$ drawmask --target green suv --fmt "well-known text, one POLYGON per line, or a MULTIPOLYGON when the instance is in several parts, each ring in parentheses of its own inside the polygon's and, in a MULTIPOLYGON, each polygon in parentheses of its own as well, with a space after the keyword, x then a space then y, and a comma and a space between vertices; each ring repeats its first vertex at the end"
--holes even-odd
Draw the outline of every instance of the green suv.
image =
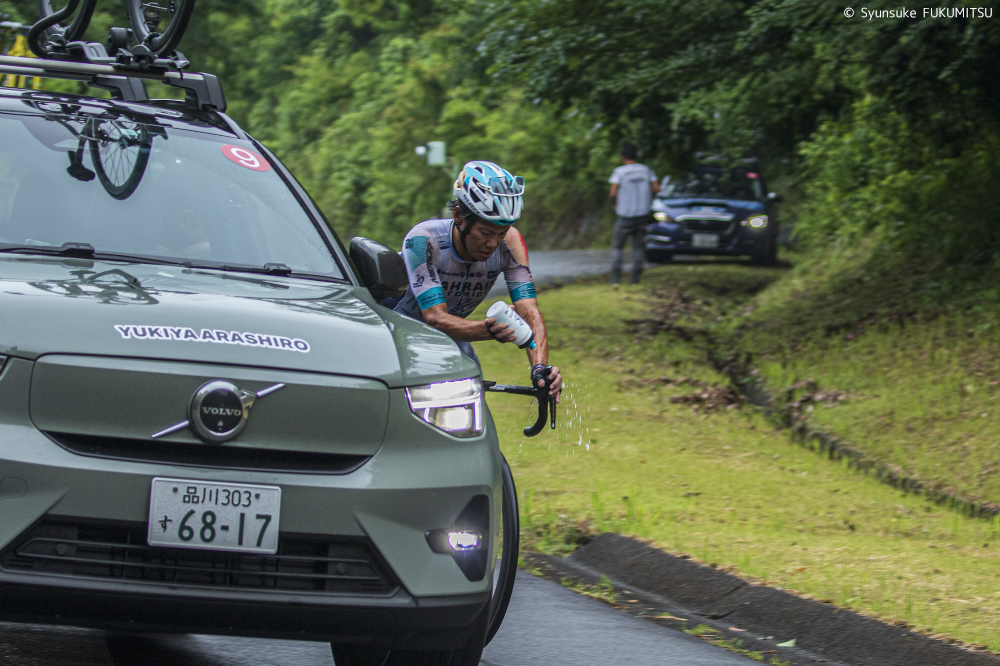
POLYGON ((477 664, 486 638, 499 542, 503 463, 478 368, 445 335, 379 306, 377 301, 405 289, 407 279, 398 254, 362 238, 345 250, 306 193, 272 154, 217 109, 174 102, 133 102, 0 88, 0 619, 7 621, 57 623, 139 631, 173 631, 330 640, 338 664, 477 664))

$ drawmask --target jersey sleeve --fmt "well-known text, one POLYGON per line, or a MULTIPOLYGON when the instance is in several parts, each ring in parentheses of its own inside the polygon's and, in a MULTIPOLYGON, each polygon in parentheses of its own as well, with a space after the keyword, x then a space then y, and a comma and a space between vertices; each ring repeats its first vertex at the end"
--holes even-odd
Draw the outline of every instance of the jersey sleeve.
POLYGON ((536 291, 531 272, 528 266, 522 264, 516 261, 505 240, 501 246, 505 259, 503 269, 504 276, 512 302, 529 298, 536 298, 536 291))
POLYGON ((612 184, 620 184, 622 181, 621 177, 620 168, 615 168, 612 173, 610 177, 608 182, 612 184))
POLYGON ((416 227, 405 237, 403 256, 409 279, 409 286, 421 311, 446 301, 439 277, 434 267, 436 263, 437 245, 428 234, 416 227))

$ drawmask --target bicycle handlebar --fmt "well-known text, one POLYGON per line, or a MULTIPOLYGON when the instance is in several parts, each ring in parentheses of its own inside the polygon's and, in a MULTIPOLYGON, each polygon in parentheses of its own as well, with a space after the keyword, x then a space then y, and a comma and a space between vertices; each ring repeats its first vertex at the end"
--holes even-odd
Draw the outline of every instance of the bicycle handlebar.
POLYGON ((484 381, 484 390, 492 392, 497 392, 535 397, 538 401, 538 417, 535 423, 531 426, 524 428, 524 436, 533 437, 540 433, 544 427, 546 418, 550 416, 550 428, 554 429, 556 425, 556 400, 549 395, 549 386, 547 381, 545 387, 524 386, 499 384, 492 381, 484 381))

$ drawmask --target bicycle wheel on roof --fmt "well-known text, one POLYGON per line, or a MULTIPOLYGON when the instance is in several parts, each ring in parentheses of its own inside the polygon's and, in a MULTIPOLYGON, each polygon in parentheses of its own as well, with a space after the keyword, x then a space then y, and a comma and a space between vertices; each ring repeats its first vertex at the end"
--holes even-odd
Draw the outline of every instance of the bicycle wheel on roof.
POLYGON ((130 22, 136 42, 145 45, 158 56, 168 56, 174 52, 184 34, 194 8, 195 0, 128 0, 127 4, 130 22))
MULTIPOLYGON (((58 23, 46 28, 44 32, 46 39, 60 35, 68 42, 82 40, 92 17, 97 0, 84 0, 75 11, 71 11, 70 16, 60 19, 58 23)), ((69 6, 72 2, 55 2, 58 9, 54 8, 52 0, 37 0, 38 9, 41 19, 46 19, 54 14, 61 12, 69 6)))

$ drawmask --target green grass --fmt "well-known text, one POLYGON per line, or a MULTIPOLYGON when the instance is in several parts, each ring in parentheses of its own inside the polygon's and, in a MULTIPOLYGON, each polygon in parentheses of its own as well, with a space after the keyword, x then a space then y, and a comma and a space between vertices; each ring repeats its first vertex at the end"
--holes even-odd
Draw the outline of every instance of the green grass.
MULTIPOLYGON (((677 317, 676 323, 722 330, 729 318, 748 305, 755 291, 788 271, 706 263, 655 268, 642 286, 615 291, 604 285, 573 286, 544 292, 539 297, 550 331, 552 362, 563 368, 567 386, 560 409, 560 427, 528 440, 520 430, 534 420, 535 407, 517 396, 490 395, 490 404, 520 492, 523 548, 555 553, 572 551, 580 535, 610 530, 638 537, 670 552, 689 555, 742 576, 971 643, 1000 647, 1000 524, 964 518, 801 448, 753 407, 704 413, 667 399, 693 390, 690 386, 643 382, 651 378, 684 376, 712 384, 726 382, 705 360, 705 346, 668 333, 637 338, 625 320, 649 317, 652 291, 668 293, 675 289, 694 295, 693 314, 677 317)), ((487 379, 525 383, 528 367, 520 352, 509 345, 476 343, 487 379)))
POLYGON ((560 582, 564 586, 586 596, 602 601, 613 606, 618 606, 617 595, 614 591, 614 587, 611 581, 606 575, 602 574, 600 581, 595 584, 584 584, 574 581, 568 577, 563 577, 560 582))
POLYGON ((814 380, 821 389, 847 392, 848 400, 834 406, 818 405, 807 415, 814 426, 840 437, 875 460, 972 501, 1000 502, 1000 338, 1000 313, 995 282, 983 275, 940 293, 948 273, 946 266, 921 264, 881 255, 876 248, 864 248, 826 262, 803 266, 766 289, 743 310, 726 319, 728 343, 743 355, 749 351, 752 365, 774 395, 802 380, 814 380))

